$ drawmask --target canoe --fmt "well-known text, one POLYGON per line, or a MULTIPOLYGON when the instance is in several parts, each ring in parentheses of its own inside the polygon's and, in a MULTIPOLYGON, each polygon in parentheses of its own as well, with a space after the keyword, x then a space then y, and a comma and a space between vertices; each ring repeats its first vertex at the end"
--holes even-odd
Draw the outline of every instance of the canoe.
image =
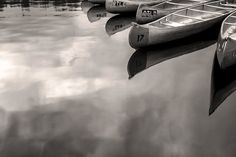
POLYGON ((135 23, 131 29, 129 35, 129 42, 132 48, 137 48, 167 42, 183 38, 193 34, 195 34, 207 29, 218 23, 224 21, 222 20, 236 9, 233 7, 226 7, 222 5, 222 2, 218 1, 214 1, 216 2, 211 2, 195 6, 174 12, 155 21, 147 24, 141 25, 135 23))
POLYGON ((105 29, 108 35, 112 35, 124 30, 125 30, 130 27, 131 27, 132 24, 131 23, 135 21, 135 16, 129 16, 121 15, 117 15, 112 17, 106 22, 105 29))
POLYGON ((225 19, 222 24, 221 28, 217 45, 217 58, 221 68, 224 69, 236 64, 236 12, 234 12, 225 19))
POLYGON ((87 13, 88 10, 98 4, 94 4, 90 2, 86 1, 82 1, 81 4, 81 8, 84 13, 87 13))
POLYGON ((166 0, 106 0, 105 5, 107 11, 113 13, 121 13, 136 12, 137 8, 138 8, 139 4, 154 4, 163 2, 166 0))
POLYGON ((198 34, 179 40, 175 42, 171 42, 167 44, 163 44, 145 48, 142 48, 135 51, 130 58, 128 62, 127 69, 130 78, 134 77, 137 74, 153 66, 177 57, 188 54, 192 53, 210 46, 216 43, 218 35, 219 27, 214 27, 211 29, 209 29, 198 34))
POLYGON ((114 15, 110 13, 109 13, 104 9, 106 8, 102 5, 96 5, 94 6, 87 11, 87 15, 88 19, 91 23, 95 22, 101 19, 102 18, 106 17, 110 17, 114 15))
POLYGON ((226 69, 221 69, 216 55, 215 56, 213 63, 212 73, 211 80, 211 93, 210 102, 209 115, 211 115, 233 92, 235 92, 236 88, 236 77, 235 73, 236 69, 236 65, 234 65, 226 69))
POLYGON ((137 10, 136 15, 136 19, 137 23, 142 24, 154 21, 162 17, 179 10, 190 7, 194 5, 195 5, 208 2, 213 0, 172 0, 168 1, 156 4, 151 4, 153 5, 147 4, 140 4, 137 10))
POLYGON ((105 0, 89 0, 87 1, 93 3, 98 4, 104 4, 105 2, 105 0))

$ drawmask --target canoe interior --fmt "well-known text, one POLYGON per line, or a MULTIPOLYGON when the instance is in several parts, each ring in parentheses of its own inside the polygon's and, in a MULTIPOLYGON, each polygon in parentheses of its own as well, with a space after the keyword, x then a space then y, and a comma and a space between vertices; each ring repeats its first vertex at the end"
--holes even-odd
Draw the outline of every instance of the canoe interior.
POLYGON ((221 6, 220 2, 216 2, 212 3, 204 4, 193 7, 175 12, 158 20, 154 22, 149 24, 150 25, 162 28, 167 28, 183 26, 190 24, 198 23, 199 22, 204 21, 215 18, 220 17, 226 14, 228 14, 234 10, 234 8, 227 7, 223 6, 221 6))
POLYGON ((170 1, 169 1, 159 4, 152 6, 153 8, 158 9, 165 9, 169 10, 174 9, 178 9, 185 8, 185 7, 201 3, 201 2, 205 2, 206 1, 198 0, 172 0, 170 1))
POLYGON ((233 14, 227 18, 224 22, 224 23, 222 30, 222 34, 223 32, 222 37, 224 38, 229 36, 233 34, 236 34, 236 13, 233 14))

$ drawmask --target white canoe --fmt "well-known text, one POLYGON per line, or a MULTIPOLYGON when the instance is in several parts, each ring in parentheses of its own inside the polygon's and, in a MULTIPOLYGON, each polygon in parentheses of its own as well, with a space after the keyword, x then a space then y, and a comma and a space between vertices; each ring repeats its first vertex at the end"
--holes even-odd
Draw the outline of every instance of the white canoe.
POLYGON ((153 66, 163 62, 170 59, 174 58, 200 50, 210 46, 216 43, 218 35, 219 27, 214 27, 211 29, 209 29, 200 33, 178 41, 169 43, 168 44, 163 44, 151 47, 136 50, 130 58, 127 66, 127 70, 129 75, 129 78, 131 78, 137 74, 153 66))
POLYGON ((95 6, 94 6, 87 11, 87 15, 88 19, 91 23, 95 22, 101 19, 101 18, 114 16, 114 14, 109 13, 106 11, 104 6, 102 5, 97 5, 95 6))
POLYGON ((132 48, 138 48, 156 44, 167 42, 182 38, 198 33, 211 27, 217 23, 220 22, 227 16, 235 10, 235 8, 227 6, 227 7, 222 5, 222 2, 218 1, 214 1, 216 2, 211 2, 195 6, 172 13, 157 20, 153 22, 146 24, 142 25, 136 24, 131 28, 129 36, 129 42, 132 48))
POLYGON ((219 36, 217 47, 217 57, 220 67, 223 69, 227 68, 235 64, 236 64, 236 12, 234 12, 225 19, 222 24, 219 36))
POLYGON ((135 16, 129 16, 121 15, 117 15, 112 17, 106 22, 105 29, 108 35, 112 35, 124 30, 128 29, 132 25, 131 23, 135 21, 135 16))
POLYGON ((190 7, 194 5, 195 5, 212 1, 213 0, 172 0, 164 2, 156 4, 149 5, 151 4, 140 4, 137 10, 136 15, 136 19, 137 23, 143 24, 146 23, 151 22, 160 18, 164 16, 179 10, 190 7))
POLYGON ((105 5, 107 11, 113 13, 123 13, 132 12, 136 12, 137 8, 138 8, 139 4, 154 4, 163 2, 166 0, 106 0, 105 5))
POLYGON ((215 56, 213 63, 212 69, 211 84, 211 95, 210 102, 209 115, 211 115, 234 91, 235 93, 236 87, 236 77, 235 73, 236 69, 236 65, 230 67, 226 69, 221 69, 218 63, 217 57, 215 56))
POLYGON ((90 2, 86 1, 82 1, 81 4, 81 8, 84 13, 87 13, 88 10, 98 4, 94 4, 90 2))

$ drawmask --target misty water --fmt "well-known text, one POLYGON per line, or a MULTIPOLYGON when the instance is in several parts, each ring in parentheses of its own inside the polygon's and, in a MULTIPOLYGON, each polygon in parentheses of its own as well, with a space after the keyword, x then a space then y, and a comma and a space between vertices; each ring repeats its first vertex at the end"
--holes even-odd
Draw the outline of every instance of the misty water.
MULTIPOLYGON (((223 94, 226 99, 212 115, 208 116, 209 107, 212 100, 211 93, 216 93, 218 88, 212 88, 212 80, 219 78, 211 73, 217 68, 212 68, 215 64, 214 59, 219 26, 210 29, 205 32, 183 40, 138 50, 131 48, 128 42, 128 35, 131 24, 136 18, 132 15, 115 15, 106 12, 104 6, 97 5, 76 0, 39 0, 35 1, 23 0, 1 0, 0 5, 0 105, 0 157, 7 157, 211 157, 234 157, 236 153, 236 127, 235 123, 236 103, 235 83, 231 83, 230 86, 219 85, 220 93, 216 99, 223 94)), ((224 75, 219 77, 224 80, 224 75)))

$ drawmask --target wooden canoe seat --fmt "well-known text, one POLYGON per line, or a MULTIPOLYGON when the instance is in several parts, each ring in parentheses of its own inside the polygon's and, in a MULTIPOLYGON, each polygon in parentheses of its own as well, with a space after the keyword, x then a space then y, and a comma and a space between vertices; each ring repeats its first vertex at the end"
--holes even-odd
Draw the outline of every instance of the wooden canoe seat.
POLYGON ((224 22, 224 24, 231 25, 236 25, 236 23, 226 22, 224 22))
POLYGON ((193 19, 199 21, 205 21, 202 19, 200 19, 196 17, 184 15, 173 13, 172 15, 178 16, 186 18, 193 19))
POLYGON ((193 17, 188 16, 184 15, 177 14, 173 13, 172 15, 171 13, 171 16, 175 16, 174 18, 175 20, 177 16, 179 19, 179 21, 173 21, 169 18, 170 19, 165 19, 165 21, 160 21, 160 24, 168 26, 175 27, 183 26, 187 24, 193 23, 195 22, 204 21, 204 20, 193 17))
POLYGON ((169 1, 166 2, 166 3, 179 6, 180 5, 185 6, 189 6, 189 4, 180 3, 176 3, 169 1))
POLYGON ((175 27, 184 26, 185 24, 180 23, 172 21, 168 21, 170 20, 163 22, 164 21, 160 21, 160 24, 168 26, 175 27))
POLYGON ((211 8, 215 8, 225 10, 227 9, 232 10, 232 8, 228 7, 221 6, 211 5, 205 4, 203 5, 211 8))
POLYGON ((188 10, 196 11, 197 12, 201 12, 210 13, 214 15, 216 14, 220 15, 224 15, 224 13, 218 12, 209 11, 205 10, 202 10, 190 8, 188 10))
POLYGON ((236 16, 231 15, 230 17, 232 18, 236 18, 236 16))

